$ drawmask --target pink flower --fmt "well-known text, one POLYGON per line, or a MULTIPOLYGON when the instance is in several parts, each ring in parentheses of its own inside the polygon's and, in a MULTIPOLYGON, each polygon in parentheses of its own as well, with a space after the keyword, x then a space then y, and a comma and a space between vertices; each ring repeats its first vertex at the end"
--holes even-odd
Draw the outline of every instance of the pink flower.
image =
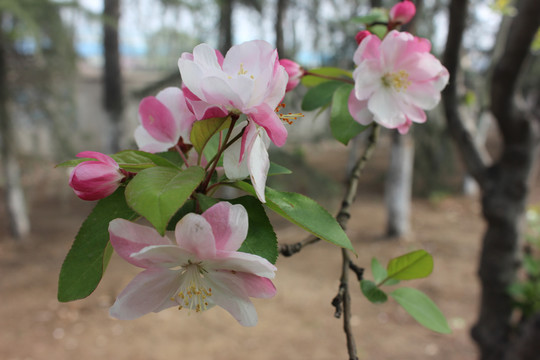
POLYGON ((210 208, 201 215, 189 213, 177 224, 175 232, 176 242, 172 242, 166 237, 162 237, 152 228, 137 224, 121 219, 115 219, 109 224, 110 241, 116 252, 127 261, 134 265, 146 269, 134 278, 120 294, 110 310, 111 316, 125 320, 134 319, 150 312, 157 312, 173 306, 199 312, 217 305, 225 309, 243 326, 254 326, 257 322, 257 314, 249 297, 268 298, 275 295, 276 290, 270 279, 274 277, 276 268, 264 258, 255 255, 236 251, 246 238, 248 227, 248 216, 246 210, 240 205, 232 205, 226 202, 220 202, 210 208))
MULTIPOLYGON (((265 203, 265 190, 267 175, 270 163, 267 150, 270 144, 270 140, 267 135, 265 130, 254 123, 250 122, 244 132, 241 143, 237 142, 225 150, 224 155, 223 164, 226 177, 232 180, 240 180, 249 176, 258 198, 261 202, 265 203)), ((237 130, 243 127, 241 123, 237 130)))
POLYGON ((77 196, 84 200, 94 201, 104 198, 112 194, 118 187, 125 176, 122 172, 117 163, 109 156, 98 152, 90 151, 85 151, 77 154, 77 157, 86 158, 93 158, 97 161, 85 161, 77 165, 72 171, 70 175, 69 185, 72 187, 77 196))
POLYGON ((190 133, 195 117, 188 108, 182 90, 175 87, 169 87, 159 92, 156 97, 151 96, 143 98, 139 105, 139 119, 141 123, 135 131, 135 139, 138 146, 141 150, 153 153, 166 151, 170 148, 176 145, 181 137, 184 144, 190 144, 190 133))
POLYGON ((278 146, 282 146, 286 142, 287 131, 279 117, 274 111, 284 96, 288 78, 287 72, 279 63, 277 52, 268 42, 256 40, 234 46, 229 50, 224 58, 215 50, 206 44, 201 44, 195 47, 192 53, 183 53, 178 62, 179 68, 185 88, 185 93, 188 104, 198 120, 218 115, 223 116, 229 113, 246 114, 248 119, 263 127, 267 132, 271 140, 278 146))
POLYGON ((392 7, 389 13, 390 22, 393 26, 398 25, 402 25, 408 23, 414 16, 416 12, 415 6, 413 2, 408 0, 403 1, 399 2, 392 7))
POLYGON ((381 41, 376 35, 369 35, 363 39, 354 55, 354 61, 358 65, 353 74, 355 82, 355 87, 349 98, 349 110, 353 118, 360 123, 366 125, 374 121, 388 128, 396 128, 402 133, 406 133, 413 122, 422 123, 427 119, 424 110, 433 109, 440 100, 440 92, 448 83, 449 74, 445 67, 429 52, 431 46, 428 40, 415 37, 408 33, 393 30, 381 41))
POLYGON ((278 62, 283 66, 289 77, 288 82, 286 88, 286 92, 293 90, 299 83, 301 78, 304 74, 304 69, 300 65, 293 61, 288 59, 282 59, 278 62))

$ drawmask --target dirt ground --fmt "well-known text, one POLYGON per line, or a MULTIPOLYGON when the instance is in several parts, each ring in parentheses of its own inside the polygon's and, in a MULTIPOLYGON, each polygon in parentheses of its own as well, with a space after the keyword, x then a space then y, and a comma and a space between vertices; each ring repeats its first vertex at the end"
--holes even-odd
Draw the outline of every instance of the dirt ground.
MULTIPOLYGON (((127 359, 132 360, 209 359, 347 359, 342 321, 334 318, 330 302, 337 292, 340 269, 340 251, 332 245, 319 243, 290 258, 279 258, 275 284, 279 292, 273 300, 254 300, 259 316, 259 324, 253 328, 243 328, 224 310, 217 308, 201 314, 190 314, 172 309, 131 321, 120 321, 108 317, 108 310, 116 296, 139 270, 115 256, 97 290, 86 299, 69 303, 59 303, 56 299, 58 274, 63 260, 80 225, 93 205, 79 200, 67 189, 67 179, 58 168, 35 176, 29 194, 33 229, 31 237, 24 244, 15 245, 8 240, 4 209, 0 211, 0 359, 13 360, 127 359)), ((348 233, 359 255, 356 263, 366 268, 374 255, 385 265, 390 258, 418 248, 427 249, 435 258, 435 268, 431 277, 408 284, 425 292, 437 303, 446 316, 453 331, 450 335, 436 334, 420 326, 392 300, 382 305, 372 305, 362 297, 359 286, 352 285, 353 316, 352 323, 360 358, 377 360, 476 359, 477 352, 469 336, 469 329, 475 321, 479 290, 475 273, 483 226, 477 200, 463 197, 445 197, 437 201, 415 200, 413 204, 412 236, 399 241, 384 240, 385 215, 380 188, 380 178, 366 177, 371 183, 362 185, 352 212, 348 233)), ((278 220, 276 231, 280 242, 294 242, 307 236, 303 231, 278 220)), ((344 159, 344 147, 330 148, 324 145, 308 150, 308 159, 319 159, 320 152, 334 151, 335 159, 344 159)), ((323 161, 330 173, 343 174, 343 160, 323 161)), ((336 202, 328 206, 335 213, 336 202)))

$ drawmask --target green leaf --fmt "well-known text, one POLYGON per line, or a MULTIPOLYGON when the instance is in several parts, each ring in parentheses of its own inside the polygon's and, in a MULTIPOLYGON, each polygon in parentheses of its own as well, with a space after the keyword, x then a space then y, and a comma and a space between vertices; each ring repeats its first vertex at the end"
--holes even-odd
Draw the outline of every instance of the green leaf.
POLYGON ((291 174, 293 172, 292 171, 278 164, 271 162, 270 163, 270 167, 268 172, 268 176, 277 175, 291 174))
POLYGON ((58 301, 65 302, 80 299, 89 295, 95 290, 101 279, 113 249, 108 248, 109 239, 108 228, 110 220, 118 218, 133 220, 139 216, 127 206, 124 195, 124 188, 120 187, 116 192, 98 202, 88 217, 83 223, 63 263, 60 273, 58 291, 58 301))
POLYGON ((379 284, 387 278, 387 272, 386 270, 376 258, 372 258, 371 263, 371 269, 375 283, 379 284))
POLYGON ((136 150, 125 150, 112 155, 110 155, 119 165, 123 169, 127 171, 134 172, 138 172, 147 168, 158 166, 168 167, 175 168, 179 169, 179 167, 175 164, 161 156, 150 153, 145 152, 136 150))
POLYGON ((301 106, 302 110, 306 111, 310 111, 326 105, 331 102, 334 92, 344 84, 340 81, 328 81, 320 84, 308 90, 303 99, 301 106))
POLYGON ((351 21, 358 23, 367 24, 367 25, 371 24, 375 22, 387 22, 388 18, 387 14, 385 10, 380 8, 374 8, 369 14, 351 19, 351 21))
POLYGON ((394 290, 390 294, 415 320, 425 327, 433 331, 445 334, 451 333, 451 329, 449 327, 446 319, 435 303, 424 293, 416 289, 405 287, 394 290))
POLYGON ((421 278, 429 276, 433 269, 433 259, 431 255, 424 250, 417 250, 390 260, 387 267, 388 277, 400 280, 408 280, 421 278))
POLYGON ((239 249, 238 251, 254 254, 263 257, 273 264, 277 262, 278 254, 277 237, 263 207, 259 200, 251 196, 244 196, 236 199, 228 200, 233 204, 240 204, 244 206, 248 212, 249 222, 248 233, 246 239, 239 249))
POLYGON ((388 31, 387 26, 385 25, 375 25, 370 27, 369 28, 370 32, 371 32, 377 36, 381 39, 383 39, 386 35, 388 31))
POLYGON ((335 139, 346 145, 347 145, 349 141, 361 132, 368 128, 370 126, 363 125, 354 120, 349 111, 348 104, 349 96, 354 87, 348 84, 344 84, 335 91, 333 95, 330 119, 330 125, 332 133, 335 139))
MULTIPOLYGON (((244 196, 235 199, 223 200, 235 204, 240 204, 245 208, 248 214, 248 233, 245 240, 238 251, 257 255, 262 257, 275 264, 278 256, 277 237, 263 207, 257 198, 250 196, 244 196)), ((205 211, 212 206, 220 201, 220 200, 201 194, 197 194, 197 199, 201 207, 201 210, 205 211)))
POLYGON ((386 293, 379 289, 374 282, 367 280, 362 280, 360 283, 360 287, 362 292, 367 299, 371 302, 375 304, 383 303, 387 301, 387 297, 386 293))
POLYGON ((131 180, 126 189, 126 199, 130 207, 146 218, 156 229, 159 233, 163 235, 169 222, 172 217, 182 206, 201 182, 204 178, 205 172, 201 167, 192 166, 181 172, 177 169, 165 167, 155 167, 146 169, 140 172, 131 180))
POLYGON ((79 164, 86 161, 96 161, 96 159, 90 158, 78 158, 76 159, 68 160, 58 164, 54 167, 74 167, 79 164))
MULTIPOLYGON (((320 67, 322 68, 311 69, 309 72, 313 74, 323 75, 324 76, 338 78, 348 79, 348 80, 352 79, 352 72, 338 68, 332 67, 320 67)), ((304 86, 309 87, 313 87, 318 85, 322 83, 332 81, 331 79, 311 75, 307 75, 302 77, 301 81, 304 86)))
MULTIPOLYGON (((331 215, 315 201, 303 195, 295 193, 282 192, 266 187, 266 206, 289 221, 320 238, 334 244, 355 252, 349 239, 334 217, 331 215)), ((231 185, 256 196, 255 190, 252 185, 246 182, 240 181, 231 185)))
POLYGON ((196 121, 193 125, 190 137, 192 143, 198 154, 201 154, 203 150, 208 142, 214 135, 223 130, 229 128, 231 121, 231 117, 225 117, 221 118, 212 118, 199 121, 196 121))

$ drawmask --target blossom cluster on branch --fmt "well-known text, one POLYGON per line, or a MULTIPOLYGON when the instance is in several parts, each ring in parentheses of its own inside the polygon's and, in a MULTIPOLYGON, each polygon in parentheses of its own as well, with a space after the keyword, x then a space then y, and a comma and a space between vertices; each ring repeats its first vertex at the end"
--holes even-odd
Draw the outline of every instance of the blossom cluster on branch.
MULTIPOLYGON (((289 174, 290 170, 271 162, 268 150, 271 143, 279 147, 287 143, 288 127, 301 113, 283 113, 285 93, 302 84, 309 88, 302 105, 305 111, 331 105, 330 126, 334 137, 345 144, 360 132, 372 127, 375 135, 378 125, 405 133, 413 123, 426 121, 424 110, 432 109, 440 100, 440 92, 448 81, 448 72, 430 52, 430 42, 396 29, 414 16, 414 4, 404 0, 384 15, 386 30, 381 34, 365 30, 358 33, 354 72, 335 68, 305 69, 290 59, 279 59, 277 51, 266 41, 256 40, 235 45, 224 55, 207 44, 201 44, 179 58, 178 67, 183 86, 167 88, 140 101, 138 111, 140 124, 133 135, 139 149, 107 155, 92 151, 80 152, 77 159, 60 164, 73 167, 69 184, 82 200, 99 200, 94 210, 83 224, 65 261, 60 275, 59 300, 68 301, 88 296, 98 285, 113 248, 125 261, 143 269, 120 294, 110 310, 111 315, 120 319, 134 319, 150 312, 157 312, 173 306, 200 313, 216 305, 226 309, 241 325, 254 326, 258 318, 250 297, 269 298, 275 295, 274 278, 278 253, 277 239, 263 206, 315 236, 353 253, 354 249, 341 224, 316 202, 301 194, 277 191, 266 186, 267 176, 289 174), (216 197, 216 190, 224 185, 244 191, 247 195, 225 201, 216 197), (141 225, 134 222, 143 217, 153 226, 141 225)), ((432 270, 432 257, 421 249, 390 262, 387 269, 376 267, 375 282, 359 279, 363 293, 373 303, 387 297, 379 287, 385 284, 427 276, 432 270)), ((396 299, 426 301, 422 296, 403 288, 390 294, 396 299)), ((426 325, 444 333, 446 322, 426 325)), ((437 307, 428 319, 440 319, 437 307)), ((351 263, 344 271, 357 266, 351 263)))

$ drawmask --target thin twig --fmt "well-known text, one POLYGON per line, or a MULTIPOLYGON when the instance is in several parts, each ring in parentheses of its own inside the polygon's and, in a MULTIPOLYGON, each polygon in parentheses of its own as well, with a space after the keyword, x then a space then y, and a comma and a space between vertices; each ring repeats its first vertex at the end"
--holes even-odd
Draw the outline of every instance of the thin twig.
MULTIPOLYGON (((368 139, 368 143, 364 152, 351 171, 348 181, 348 187, 343 199, 341 208, 336 217, 339 224, 344 230, 349 217, 350 219, 349 207, 353 202, 357 191, 359 178, 367 162, 371 157, 374 151, 379 135, 379 125, 373 124, 372 133, 368 139)), ((318 242, 320 238, 311 236, 299 242, 291 244, 281 244, 279 250, 281 255, 288 257, 300 252, 304 247, 318 242)))

